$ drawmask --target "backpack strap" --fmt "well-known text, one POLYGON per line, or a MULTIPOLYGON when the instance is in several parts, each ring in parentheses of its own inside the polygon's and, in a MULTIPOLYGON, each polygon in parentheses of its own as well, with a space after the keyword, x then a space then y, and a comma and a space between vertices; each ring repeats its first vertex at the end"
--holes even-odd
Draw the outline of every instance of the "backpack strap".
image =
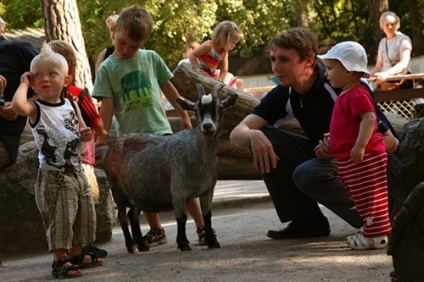
POLYGON ((85 96, 89 94, 88 89, 85 88, 83 89, 80 88, 72 85, 69 85, 66 89, 66 93, 67 93, 66 97, 72 97, 72 98, 75 102, 79 103, 83 100, 85 96))

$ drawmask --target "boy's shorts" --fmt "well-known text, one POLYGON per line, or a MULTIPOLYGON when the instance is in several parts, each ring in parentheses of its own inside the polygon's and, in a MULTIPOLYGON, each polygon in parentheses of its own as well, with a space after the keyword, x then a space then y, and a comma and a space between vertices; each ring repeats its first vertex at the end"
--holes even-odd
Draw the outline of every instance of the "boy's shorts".
POLYGON ((96 176, 94 171, 94 167, 92 165, 83 163, 82 166, 84 171, 84 175, 85 175, 89 185, 94 203, 94 204, 98 204, 100 200, 100 194, 99 187, 96 176))
POLYGON ((46 233, 49 250, 60 249, 70 249, 73 244, 86 244, 95 241, 96 219, 94 205, 89 186, 85 177, 82 171, 66 171, 66 172, 42 169, 40 168, 38 172, 37 181, 35 185, 35 195, 36 203, 41 214, 46 233))

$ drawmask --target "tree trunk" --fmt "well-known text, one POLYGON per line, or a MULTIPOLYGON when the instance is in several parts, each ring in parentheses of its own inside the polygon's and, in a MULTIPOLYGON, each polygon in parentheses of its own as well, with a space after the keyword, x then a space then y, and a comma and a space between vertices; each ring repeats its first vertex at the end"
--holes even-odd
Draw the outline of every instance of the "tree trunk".
MULTIPOLYGON (((180 95, 192 101, 196 101, 198 98, 198 93, 195 84, 198 83, 202 84, 205 89, 206 93, 210 92, 214 85, 220 82, 208 76, 201 72, 196 70, 190 64, 180 64, 174 71, 174 77, 172 78, 172 82, 178 91, 180 95)), ((224 117, 224 124, 223 126, 225 130, 230 131, 250 113, 254 106, 259 105, 259 100, 251 95, 230 86, 225 86, 219 93, 221 99, 226 98, 232 95, 238 95, 239 99, 235 106, 226 111, 224 117)))
POLYGON ((308 5, 309 1, 302 0, 300 1, 296 1, 295 6, 296 18, 298 28, 299 27, 309 27, 308 14, 308 5))
POLYGON ((75 84, 80 87, 85 87, 91 90, 93 86, 92 81, 91 71, 85 48, 84 38, 83 38, 78 9, 76 0, 40 0, 41 6, 43 13, 45 33, 47 42, 53 40, 63 40, 71 44, 75 49, 77 57, 75 77, 75 84))
POLYGON ((417 0, 407 0, 410 16, 410 20, 411 30, 412 34, 410 35, 413 42, 413 55, 415 56, 419 56, 424 54, 424 37, 422 32, 423 28, 423 25, 421 19, 420 9, 417 0))
POLYGON ((379 43, 384 34, 380 27, 379 20, 381 15, 384 11, 388 10, 389 6, 388 0, 367 0, 367 4, 368 8, 369 16, 371 20, 373 28, 373 43, 372 48, 369 49, 371 50, 367 50, 368 54, 372 54, 370 57, 370 62, 375 62, 377 54, 378 48, 379 43))

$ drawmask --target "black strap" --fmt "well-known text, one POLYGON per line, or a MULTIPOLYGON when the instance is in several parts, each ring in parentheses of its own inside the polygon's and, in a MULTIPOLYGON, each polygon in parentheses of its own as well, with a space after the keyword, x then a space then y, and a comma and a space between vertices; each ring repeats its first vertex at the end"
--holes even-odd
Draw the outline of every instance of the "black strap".
POLYGON ((113 53, 115 49, 113 45, 106 48, 106 50, 105 55, 103 60, 105 60, 113 53))
POLYGON ((393 63, 389 56, 388 49, 387 39, 386 37, 385 42, 386 55, 389 61, 391 66, 393 66, 397 63, 393 63))

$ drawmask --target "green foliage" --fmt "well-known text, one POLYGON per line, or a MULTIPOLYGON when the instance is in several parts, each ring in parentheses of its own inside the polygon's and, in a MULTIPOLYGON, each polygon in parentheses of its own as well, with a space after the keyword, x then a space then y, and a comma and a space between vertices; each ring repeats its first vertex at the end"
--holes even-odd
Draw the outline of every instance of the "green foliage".
POLYGON ((318 34, 320 41, 331 43, 339 42, 345 40, 350 40, 361 41, 362 38, 370 24, 368 17, 367 4, 365 0, 342 0, 338 1, 330 0, 317 0, 312 2, 312 9, 317 12, 312 22, 316 23, 315 29, 320 31, 318 34))
MULTIPOLYGON (((210 37, 213 29, 217 23, 223 20, 231 20, 237 23, 243 31, 244 37, 234 51, 245 57, 265 48, 269 40, 277 34, 289 28, 297 25, 296 12, 300 7, 306 13, 310 28, 317 34, 321 43, 330 44, 344 40, 357 40, 365 46, 372 44, 372 33, 366 0, 232 0, 138 0, 137 4, 147 9, 151 14, 155 22, 154 31, 144 47, 148 49, 154 49, 162 56, 171 68, 183 57, 184 44, 189 40, 194 40, 202 41, 210 37)), ((119 13, 122 9, 136 3, 129 0, 114 1, 104 0, 77 0, 87 53, 91 63, 95 61, 99 52, 111 44, 109 34, 105 24, 106 18, 113 13, 119 13)), ((42 27, 42 13, 39 0, 0 0, 0 14, 8 23, 8 28, 42 27)), ((409 35, 410 27, 407 1, 398 1, 390 0, 390 8, 402 17, 402 31, 409 35)), ((419 4, 424 7, 424 0, 418 0, 419 4)))
POLYGON ((216 18, 217 4, 212 1, 202 1, 190 0, 186 1, 176 0, 158 1, 145 1, 150 3, 146 3, 146 7, 150 6, 150 11, 155 21, 155 28, 150 38, 146 44, 146 48, 156 50, 167 62, 169 66, 175 66, 178 61, 182 58, 185 45, 187 41, 194 40, 201 41, 209 35, 211 31, 211 27, 215 24, 216 18))
POLYGON ((0 15, 7 23, 8 27, 16 29, 23 29, 27 27, 43 27, 43 21, 41 8, 39 0, 26 0, 12 1, 8 0, 6 1, 0 1, 0 15))
POLYGON ((219 8, 217 14, 217 22, 224 20, 231 20, 237 23, 242 30, 244 35, 243 39, 239 44, 237 48, 242 56, 246 57, 259 49, 263 49, 267 44, 270 39, 285 29, 289 28, 289 18, 291 15, 284 12, 283 7, 290 1, 252 0, 238 1, 220 0, 219 3, 219 8))

